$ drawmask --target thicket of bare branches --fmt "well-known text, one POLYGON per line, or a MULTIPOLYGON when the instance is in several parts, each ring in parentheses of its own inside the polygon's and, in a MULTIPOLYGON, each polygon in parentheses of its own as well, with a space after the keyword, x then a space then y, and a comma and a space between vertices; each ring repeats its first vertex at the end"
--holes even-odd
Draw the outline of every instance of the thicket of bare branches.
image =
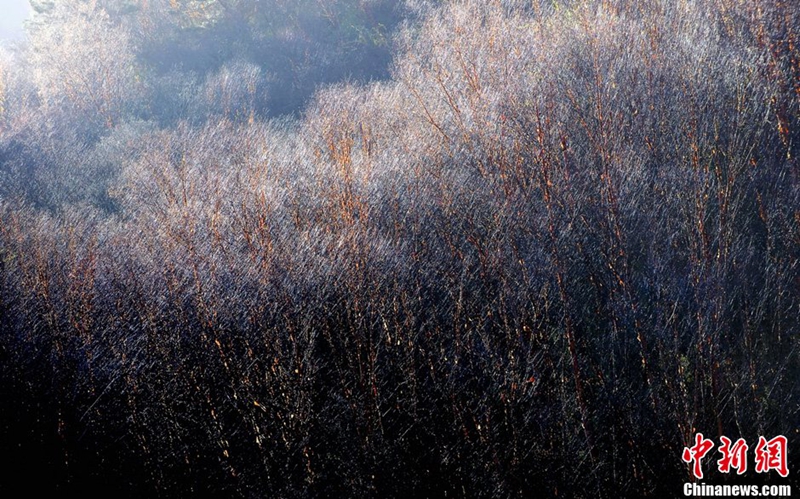
MULTIPOLYGON (((0 362, 2 443, 17 463, 0 482, 0 488, 19 479, 13 472, 31 465, 49 473, 42 487, 119 491, 160 496, 380 497, 673 496, 691 475, 679 456, 697 432, 730 438, 786 435, 793 450, 799 437, 800 173, 796 159, 800 137, 800 12, 788 2, 628 2, 466 2, 409 3, 420 19, 400 32, 392 80, 368 85, 340 84, 319 90, 302 119, 262 121, 251 111, 261 76, 254 66, 234 61, 207 79, 204 95, 217 118, 165 128, 133 119, 116 124, 88 143, 75 131, 49 132, 47 99, 28 94, 23 76, 14 84, 0 59, 4 100, 0 127, 0 362)), ((90 100, 79 111, 104 120, 114 107, 90 100)), ((749 473, 748 483, 777 478, 749 473)))

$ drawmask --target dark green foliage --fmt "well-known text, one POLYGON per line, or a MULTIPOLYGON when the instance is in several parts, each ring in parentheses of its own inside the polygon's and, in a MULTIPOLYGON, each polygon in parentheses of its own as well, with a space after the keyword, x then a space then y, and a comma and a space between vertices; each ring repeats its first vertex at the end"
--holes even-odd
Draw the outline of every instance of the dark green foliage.
POLYGON ((216 72, 231 60, 241 60, 257 66, 270 82, 256 91, 254 110, 261 115, 275 115, 298 112, 319 85, 337 81, 347 78, 359 81, 387 78, 392 32, 402 18, 398 0, 359 1, 329 0, 306 0, 289 2, 278 0, 247 0, 179 1, 155 0, 121 16, 122 21, 132 27, 138 38, 138 53, 140 62, 157 76, 173 72, 176 68, 185 73, 197 75, 202 80, 216 72))

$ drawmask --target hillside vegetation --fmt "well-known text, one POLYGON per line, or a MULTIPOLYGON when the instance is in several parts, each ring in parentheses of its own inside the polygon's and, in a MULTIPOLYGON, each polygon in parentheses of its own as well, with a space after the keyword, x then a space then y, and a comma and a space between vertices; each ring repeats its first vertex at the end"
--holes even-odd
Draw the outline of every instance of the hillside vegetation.
MULTIPOLYGON (((677 497, 691 474, 680 453, 700 432, 712 439, 785 435, 789 440, 789 479, 749 471, 740 481, 797 484, 800 426, 800 11, 792 1, 696 0, 458 0, 442 1, 340 0, 37 0, 26 44, 0 54, 0 448, 12 466, 0 470, 0 490, 99 491, 119 497, 677 497), (32 469, 37 483, 21 482, 32 469)), ((737 477, 716 472, 717 451, 705 460, 710 483, 732 483, 737 477)))

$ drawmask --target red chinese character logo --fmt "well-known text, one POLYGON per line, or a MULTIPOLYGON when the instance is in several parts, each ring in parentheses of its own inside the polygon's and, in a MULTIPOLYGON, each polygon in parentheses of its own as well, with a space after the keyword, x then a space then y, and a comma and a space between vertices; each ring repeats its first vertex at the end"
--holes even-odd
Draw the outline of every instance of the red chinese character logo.
POLYGON ((703 479, 703 474, 701 465, 701 461, 706 454, 715 446, 712 440, 705 440, 701 432, 696 435, 696 444, 690 448, 684 448, 682 458, 685 463, 693 463, 693 472, 695 477, 699 479, 703 479))
POLYGON ((768 441, 760 435, 758 444, 755 450, 756 458, 756 465, 755 470, 759 473, 765 473, 773 469, 777 471, 783 477, 788 476, 787 459, 787 438, 784 436, 778 436, 768 441))
POLYGON ((718 468, 721 473, 729 473, 732 468, 736 469, 739 476, 747 471, 747 454, 748 446, 745 440, 740 438, 731 446, 732 440, 722 435, 720 438, 722 444, 719 448, 719 452, 724 456, 718 460, 718 468))

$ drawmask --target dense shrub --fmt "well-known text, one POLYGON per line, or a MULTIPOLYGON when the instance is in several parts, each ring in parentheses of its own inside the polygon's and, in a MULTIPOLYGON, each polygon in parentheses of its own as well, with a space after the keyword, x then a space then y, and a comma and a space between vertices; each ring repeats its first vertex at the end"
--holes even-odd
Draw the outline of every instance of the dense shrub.
MULTIPOLYGON (((690 475, 680 456, 698 431, 715 438, 787 435, 792 450, 798 441, 800 190, 797 162, 800 120, 800 13, 786 2, 481 2, 408 3, 417 20, 402 27, 391 80, 364 84, 342 82, 320 89, 299 119, 261 120, 255 90, 268 79, 256 64, 234 58, 198 80, 168 121, 115 120, 95 142, 44 132, 46 125, 10 114, 0 136, 0 384, 5 402, 0 413, 1 445, 19 460, 1 477, 0 490, 15 483, 18 470, 34 465, 48 476, 37 487, 165 496, 386 497, 649 496, 677 495, 690 475), (27 187, 21 176, 36 178, 40 195, 16 196, 27 187), (82 166, 75 181, 64 175, 65 156, 82 166)), ((19 97, 17 106, 39 116, 63 113, 74 121, 91 108, 44 110, 19 97)), ((748 473, 747 482, 797 483, 793 452, 788 480, 748 473)), ((711 473, 720 483, 736 477, 711 473)))

